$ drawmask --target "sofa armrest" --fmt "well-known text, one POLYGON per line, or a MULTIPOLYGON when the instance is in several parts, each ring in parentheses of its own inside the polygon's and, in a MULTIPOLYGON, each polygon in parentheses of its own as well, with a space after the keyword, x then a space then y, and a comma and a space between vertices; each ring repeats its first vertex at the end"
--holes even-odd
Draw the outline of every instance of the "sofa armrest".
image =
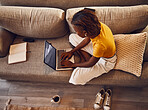
POLYGON ((4 57, 8 54, 10 45, 13 43, 15 36, 16 35, 6 30, 1 27, 0 28, 0 58, 3 57, 4 57))

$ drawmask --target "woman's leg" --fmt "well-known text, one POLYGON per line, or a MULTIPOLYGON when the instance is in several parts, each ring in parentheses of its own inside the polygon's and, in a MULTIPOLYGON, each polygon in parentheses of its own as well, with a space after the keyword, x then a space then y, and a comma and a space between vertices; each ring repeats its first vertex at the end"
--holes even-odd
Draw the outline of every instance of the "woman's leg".
POLYGON ((85 68, 78 67, 73 71, 69 81, 69 83, 71 83, 75 85, 83 85, 85 84, 92 79, 101 75, 105 73, 107 73, 114 68, 114 67, 116 63, 116 54, 114 57, 106 59, 107 58, 100 58, 100 59, 93 67, 85 68))
MULTIPOLYGON (((114 68, 116 61, 116 54, 114 57, 106 59, 104 58, 100 58, 100 60, 92 67, 86 68, 82 68, 78 67, 73 71, 70 79, 69 82, 70 83, 77 85, 83 85, 85 84, 92 79, 110 71, 110 70, 114 68)), ((85 39, 80 37, 76 34, 71 34, 69 37, 69 41, 72 45, 76 47, 78 44, 84 40, 85 39)), ((91 55, 93 55, 93 49, 91 41, 88 45, 81 49, 84 50, 86 52, 87 52, 91 55)))
MULTIPOLYGON (((77 51, 77 53, 79 56, 81 60, 79 61, 81 62, 85 62, 89 60, 92 55, 91 56, 92 52, 92 43, 89 43, 88 45, 80 50, 77 51)), ((71 34, 69 37, 69 42, 75 47, 85 39, 83 38, 82 38, 76 34, 71 34)))

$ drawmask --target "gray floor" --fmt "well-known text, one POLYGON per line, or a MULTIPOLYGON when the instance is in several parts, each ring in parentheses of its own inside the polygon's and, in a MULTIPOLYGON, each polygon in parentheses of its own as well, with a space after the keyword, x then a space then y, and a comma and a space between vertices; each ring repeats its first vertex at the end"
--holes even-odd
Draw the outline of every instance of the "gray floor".
MULTIPOLYGON (((23 105, 30 106, 39 106, 68 107, 87 108, 93 108, 93 105, 95 100, 95 96, 97 93, 101 88, 101 86, 94 85, 76 86, 69 84, 60 84, 40 83, 20 82, 8 82, 4 80, 0 80, 0 110, 3 110, 5 104, 8 99, 12 99, 11 104, 23 105), (58 93, 61 97, 61 103, 59 104, 54 104, 50 102, 50 98, 58 93)), ((111 88, 113 92, 112 101, 112 110, 148 110, 148 87, 144 88, 126 87, 109 87, 111 88)))

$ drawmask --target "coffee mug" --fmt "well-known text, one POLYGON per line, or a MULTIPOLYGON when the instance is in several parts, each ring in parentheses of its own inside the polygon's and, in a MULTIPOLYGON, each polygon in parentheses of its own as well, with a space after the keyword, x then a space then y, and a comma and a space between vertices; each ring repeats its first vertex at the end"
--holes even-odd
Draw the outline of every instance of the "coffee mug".
POLYGON ((60 103, 60 96, 58 95, 56 95, 52 97, 51 100, 52 103, 60 103))

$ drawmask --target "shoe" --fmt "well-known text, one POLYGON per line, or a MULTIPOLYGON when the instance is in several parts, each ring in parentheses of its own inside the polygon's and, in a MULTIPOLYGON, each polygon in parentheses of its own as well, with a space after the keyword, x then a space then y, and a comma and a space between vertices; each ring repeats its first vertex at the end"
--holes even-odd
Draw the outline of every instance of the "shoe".
POLYGON ((95 102, 94 107, 94 109, 100 109, 102 107, 105 94, 105 90, 103 88, 97 93, 95 102))
POLYGON ((108 89, 105 93, 105 97, 103 105, 104 110, 110 110, 111 108, 111 101, 112 93, 111 89, 108 89))

